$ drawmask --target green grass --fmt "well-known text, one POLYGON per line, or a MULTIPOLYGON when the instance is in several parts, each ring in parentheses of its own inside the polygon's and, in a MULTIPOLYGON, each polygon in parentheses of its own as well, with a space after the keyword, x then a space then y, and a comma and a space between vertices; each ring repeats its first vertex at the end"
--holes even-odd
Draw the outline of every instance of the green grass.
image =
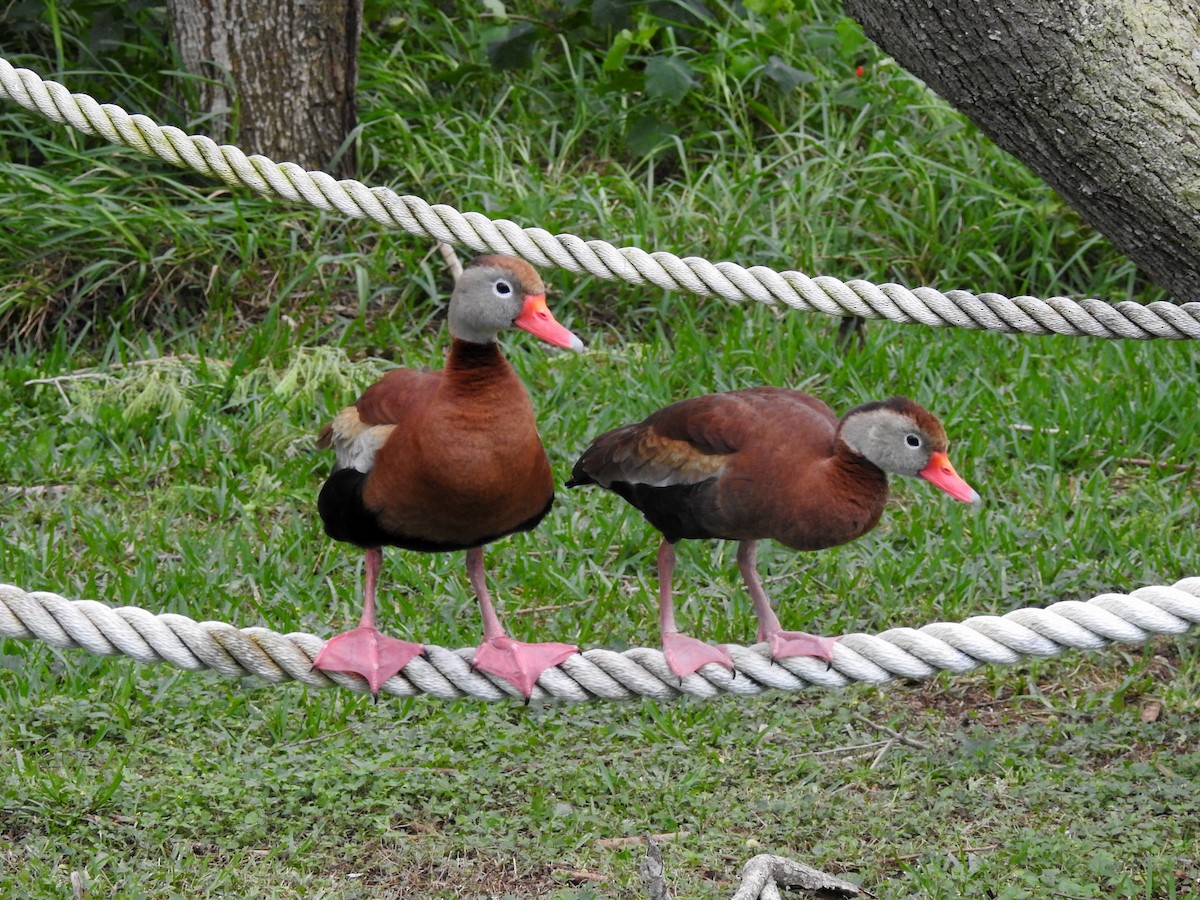
MULTIPOLYGON (((93 897, 640 897, 637 843, 604 843, 659 832, 678 897, 730 897, 740 865, 758 852, 777 852, 862 883, 877 897, 1191 897, 1200 892, 1200 661, 1193 635, 914 684, 746 700, 551 708, 392 700, 185 673, 9 640, 0 648, 0 896, 63 897, 79 872, 93 897), (874 721, 923 745, 890 744, 874 721)), ((427 243, 242 196, 64 132, 12 107, 0 110, 0 312, 8 338, 0 368, 0 418, 7 440, 0 480, 0 581, 237 624, 333 634, 357 619, 360 555, 322 536, 314 500, 330 461, 310 443, 320 425, 390 364, 439 365, 446 277, 427 243)), ((535 225, 642 247, 839 276, 1017 293, 1156 299, 1162 296, 1038 182, 898 69, 865 50, 863 78, 812 29, 735 29, 686 44, 697 85, 676 108, 604 86, 603 54, 583 41, 543 45, 532 70, 496 73, 485 66, 484 37, 493 22, 420 8, 402 23, 375 24, 363 50, 363 180, 535 225), (737 61, 770 51, 818 78, 787 95, 774 90, 737 61), (676 135, 650 154, 630 149, 630 122, 657 110, 676 135)), ((881 526, 850 546, 807 556, 764 545, 760 565, 785 624, 833 634, 962 619, 1197 575, 1200 364, 1194 345, 1003 336, 870 323, 863 350, 838 348, 835 322, 816 316, 548 273, 555 313, 590 344, 585 355, 549 355, 524 335, 506 337, 506 351, 531 391, 558 481, 593 434, 686 395, 764 383, 805 387, 840 408, 904 392, 942 416, 956 467, 986 500, 975 512, 914 481, 898 482, 881 526)), ((619 649, 656 643, 653 572, 656 534, 611 494, 565 490, 537 533, 502 540, 488 551, 490 579, 513 634, 619 649)), ((454 647, 476 643, 480 626, 459 556, 387 552, 380 622, 393 633, 454 647)), ((684 543, 676 577, 681 625, 711 640, 748 642, 754 620, 729 545, 684 543)), ((124 103, 164 96, 113 75, 124 103)))

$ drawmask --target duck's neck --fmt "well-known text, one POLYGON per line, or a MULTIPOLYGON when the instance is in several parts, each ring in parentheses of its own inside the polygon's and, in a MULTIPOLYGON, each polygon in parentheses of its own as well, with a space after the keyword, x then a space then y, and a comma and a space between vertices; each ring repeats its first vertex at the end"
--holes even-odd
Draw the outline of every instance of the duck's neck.
POLYGON ((477 343, 454 338, 444 367, 444 383, 457 390, 461 389, 479 397, 489 386, 504 385, 517 378, 496 342, 477 343))
POLYGON ((843 495, 867 506, 876 508, 881 512, 888 495, 888 476, 882 469, 862 455, 852 450, 844 442, 839 440, 836 446, 836 451, 830 462, 829 479, 832 487, 843 495))
POLYGON ((821 518, 822 530, 819 546, 835 546, 855 539, 873 528, 879 521, 888 497, 888 478, 885 472, 864 457, 850 450, 843 443, 829 460, 824 475, 824 488, 826 492, 826 512, 821 518))
POLYGON ((507 364, 497 342, 477 343, 454 337, 452 341, 445 369, 464 372, 497 367, 507 368, 507 364))
POLYGON ((855 480, 873 484, 882 484, 886 485, 888 481, 886 472, 864 456, 849 449, 846 445, 842 444, 834 457, 836 468, 847 477, 855 480))

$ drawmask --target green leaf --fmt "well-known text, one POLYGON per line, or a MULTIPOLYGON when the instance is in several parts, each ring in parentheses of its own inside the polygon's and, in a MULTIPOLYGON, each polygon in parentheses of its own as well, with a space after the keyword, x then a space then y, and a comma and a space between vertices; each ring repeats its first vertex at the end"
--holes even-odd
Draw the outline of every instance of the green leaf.
POLYGON ((487 55, 493 67, 498 70, 510 70, 528 68, 532 62, 533 54, 539 35, 538 31, 531 23, 523 22, 515 25, 499 38, 491 41, 487 45, 487 55))
POLYGON ((782 88, 785 92, 793 90, 800 85, 812 83, 816 80, 816 76, 809 72, 798 69, 786 63, 778 56, 772 55, 763 70, 763 74, 782 88))
POLYGON ((839 52, 843 58, 853 60, 858 56, 864 46, 869 43, 859 23, 853 19, 844 16, 835 24, 834 28, 839 44, 839 52))
POLYGON ((633 33, 627 29, 623 29, 616 34, 603 62, 603 69, 610 72, 619 70, 624 66, 626 57, 633 43, 633 33))
POLYGON ((598 83, 597 89, 600 94, 630 94, 643 92, 645 82, 643 74, 629 69, 622 69, 610 73, 598 83))
POLYGON ((655 56, 646 65, 646 93, 652 98, 666 101, 672 104, 678 104, 691 88, 693 81, 691 67, 681 58, 674 56, 655 56))
POLYGON ((795 8, 793 0, 744 0, 743 4, 746 9, 754 13, 764 16, 772 16, 778 14, 785 14, 793 12, 795 8))
POLYGON ((602 28, 609 27, 626 29, 631 21, 630 11, 632 4, 625 0, 594 0, 590 9, 592 25, 602 28))
POLYGON ((631 122, 627 133, 626 142, 631 152, 639 156, 645 156, 667 143, 676 134, 676 130, 668 123, 654 115, 647 115, 636 118, 631 122))

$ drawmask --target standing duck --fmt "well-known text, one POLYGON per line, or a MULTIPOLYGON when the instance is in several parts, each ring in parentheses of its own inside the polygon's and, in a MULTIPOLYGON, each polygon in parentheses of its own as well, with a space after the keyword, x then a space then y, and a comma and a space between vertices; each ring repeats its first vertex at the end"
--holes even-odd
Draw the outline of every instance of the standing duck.
POLYGON ((527 644, 507 637, 485 586, 484 545, 511 533, 533 529, 549 511, 554 498, 552 473, 536 426, 530 398, 496 342, 500 330, 518 327, 555 346, 580 351, 583 342, 556 321, 546 306, 544 284, 535 270, 521 259, 485 255, 464 269, 449 300, 448 323, 452 343, 442 371, 391 370, 323 429, 316 446, 335 449, 336 463, 319 496, 318 509, 328 536, 366 550, 363 612, 359 627, 330 639, 313 662, 316 669, 363 675, 373 693, 424 650, 421 645, 388 637, 375 628, 375 599, 384 545, 425 552, 466 551, 467 573, 483 618, 484 640, 475 653, 473 666, 509 681, 528 697, 540 673, 578 651, 574 646, 557 643, 527 644))
POLYGON ((675 563, 674 544, 683 539, 719 538, 739 541, 738 564, 758 617, 758 640, 768 642, 773 657, 811 656, 830 661, 834 639, 783 630, 757 575, 755 541, 769 537, 795 550, 819 550, 852 541, 875 527, 888 497, 888 472, 923 478, 961 502, 978 503, 979 495, 956 473, 948 458, 946 433, 936 417, 903 396, 864 404, 850 410, 840 421, 827 404, 805 393, 776 387, 757 387, 688 399, 660 409, 642 422, 617 428, 596 438, 575 465, 567 487, 598 484, 632 503, 663 536, 658 555, 660 625, 665 657, 674 673, 684 678, 711 661, 733 669, 728 652, 677 632, 672 603, 672 575, 675 563))

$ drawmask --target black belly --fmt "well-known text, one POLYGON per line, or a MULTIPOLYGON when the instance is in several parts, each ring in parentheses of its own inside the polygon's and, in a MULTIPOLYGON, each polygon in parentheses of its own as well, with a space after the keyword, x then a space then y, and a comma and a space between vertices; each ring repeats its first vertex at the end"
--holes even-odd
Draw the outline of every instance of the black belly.
POLYGON ((625 482, 612 482, 610 489, 637 508, 652 526, 661 532, 669 543, 675 543, 683 539, 701 539, 726 537, 717 527, 712 502, 713 479, 694 484, 657 487, 625 482))
POLYGON ((333 473, 323 486, 318 497, 318 511, 324 524, 325 533, 333 539, 353 544, 364 549, 391 546, 422 552, 448 552, 479 547, 512 533, 531 530, 541 521, 550 510, 554 498, 552 493, 544 508, 535 515, 511 528, 467 543, 433 541, 416 536, 388 531, 381 526, 376 515, 365 506, 362 495, 367 475, 354 469, 342 469, 333 473))

